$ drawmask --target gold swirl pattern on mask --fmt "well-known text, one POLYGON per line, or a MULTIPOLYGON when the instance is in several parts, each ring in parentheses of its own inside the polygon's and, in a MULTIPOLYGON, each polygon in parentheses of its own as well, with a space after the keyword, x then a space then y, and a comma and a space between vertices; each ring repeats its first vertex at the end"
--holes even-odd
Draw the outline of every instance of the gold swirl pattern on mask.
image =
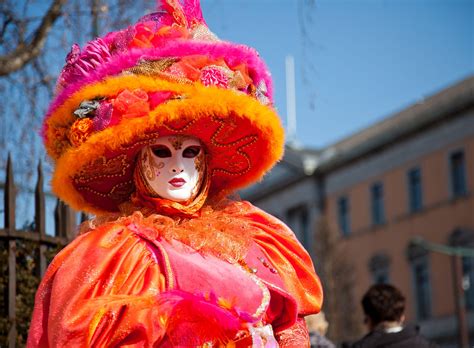
POLYGON ((145 175, 146 179, 150 180, 150 181, 155 179, 155 173, 153 169, 152 170, 151 161, 152 159, 151 150, 148 146, 141 156, 144 156, 138 160, 142 163, 141 164, 143 173, 145 175))
POLYGON ((136 166, 137 166, 136 170, 135 170, 140 177, 140 182, 144 189, 146 193, 152 197, 158 197, 158 195, 148 182, 155 178, 155 174, 153 169, 150 164, 149 161, 153 159, 153 157, 151 154, 151 148, 148 147, 144 153, 144 158, 138 160, 136 166))
POLYGON ((165 165, 164 162, 159 162, 157 163, 155 159, 156 158, 150 158, 150 164, 153 168, 158 170, 164 168, 165 165))
POLYGON ((192 196, 196 196, 199 191, 201 188, 203 181, 209 179, 207 174, 207 157, 205 153, 203 148, 201 146, 201 149, 198 155, 195 159, 194 163, 196 169, 198 173, 198 182, 199 184, 194 187, 192 192, 192 196))
POLYGON ((195 167, 198 172, 200 175, 201 176, 203 174, 206 162, 206 155, 203 148, 201 146, 201 149, 198 155, 195 159, 195 167))
POLYGON ((157 162, 155 157, 152 152, 151 147, 147 147, 148 160, 147 158, 148 164, 148 170, 150 170, 152 174, 151 178, 147 176, 149 180, 153 180, 159 175, 155 172, 160 169, 164 168, 165 164, 164 162, 157 162))
POLYGON ((180 135, 176 135, 171 138, 170 141, 171 144, 176 151, 182 149, 182 146, 185 139, 190 137, 180 135))

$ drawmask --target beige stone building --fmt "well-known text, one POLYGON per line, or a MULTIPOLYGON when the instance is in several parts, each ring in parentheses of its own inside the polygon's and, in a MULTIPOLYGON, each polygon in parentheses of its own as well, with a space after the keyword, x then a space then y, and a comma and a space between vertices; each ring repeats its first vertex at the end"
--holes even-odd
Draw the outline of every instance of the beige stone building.
POLYGON ((376 124, 324 149, 314 150, 288 148, 285 158, 263 182, 243 192, 242 196, 278 216, 294 229, 298 237, 311 252, 318 266, 318 256, 315 251, 318 221, 324 215, 330 230, 337 234, 346 259, 351 265, 355 282, 351 287, 353 296, 357 302, 357 315, 362 322, 362 314, 358 305, 359 299, 370 285, 377 282, 389 282, 400 288, 407 297, 407 321, 419 323, 424 334, 444 346, 457 346, 459 313, 456 309, 457 294, 464 294, 464 309, 467 314, 465 324, 474 345, 474 258, 466 254, 457 266, 463 277, 458 282, 454 281, 453 257, 412 243, 416 237, 437 245, 474 246, 474 77, 470 77, 376 124), (464 290, 456 293, 462 285, 464 290))

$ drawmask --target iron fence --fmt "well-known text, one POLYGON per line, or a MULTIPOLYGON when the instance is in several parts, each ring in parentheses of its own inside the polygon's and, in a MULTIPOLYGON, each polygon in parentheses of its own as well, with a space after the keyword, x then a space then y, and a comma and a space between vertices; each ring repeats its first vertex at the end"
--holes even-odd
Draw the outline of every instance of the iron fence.
POLYGON ((58 250, 67 244, 73 238, 76 225, 76 213, 64 203, 57 200, 54 215, 55 226, 53 231, 46 231, 46 210, 44 186, 44 178, 41 161, 38 165, 37 172, 38 173, 34 197, 35 212, 34 217, 34 223, 31 229, 17 229, 15 223, 16 215, 16 201, 17 189, 15 184, 12 161, 10 156, 8 156, 4 189, 4 228, 0 229, 0 248, 6 255, 6 261, 7 265, 5 274, 6 282, 3 295, 4 303, 0 314, 7 320, 8 324, 6 344, 10 348, 16 346, 18 333, 17 328, 19 324, 17 320, 17 290, 21 280, 17 278, 18 258, 18 252, 17 247, 22 243, 31 243, 35 251, 32 256, 34 260, 34 276, 40 279, 44 274, 49 260, 48 250, 58 250))

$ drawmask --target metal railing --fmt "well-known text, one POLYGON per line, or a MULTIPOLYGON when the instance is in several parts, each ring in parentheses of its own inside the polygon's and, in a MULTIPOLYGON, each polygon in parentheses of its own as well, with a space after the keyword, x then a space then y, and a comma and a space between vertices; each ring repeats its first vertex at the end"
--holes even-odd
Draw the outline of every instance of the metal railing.
POLYGON ((7 261, 7 285, 3 294, 4 302, 3 310, 0 310, 2 316, 8 318, 9 325, 7 342, 9 347, 15 347, 17 338, 17 291, 18 287, 17 266, 17 244, 26 242, 33 243, 35 250, 34 254, 36 267, 35 276, 39 279, 43 276, 47 267, 47 250, 53 248, 58 249, 66 245, 73 238, 76 225, 75 212, 64 203, 58 200, 56 206, 54 214, 55 227, 53 233, 46 233, 46 210, 43 173, 41 161, 37 169, 38 174, 34 198, 35 211, 33 228, 29 230, 16 228, 15 222, 16 216, 16 199, 17 189, 15 185, 12 161, 8 155, 4 188, 4 228, 0 230, 0 251, 7 249, 8 254, 7 261))

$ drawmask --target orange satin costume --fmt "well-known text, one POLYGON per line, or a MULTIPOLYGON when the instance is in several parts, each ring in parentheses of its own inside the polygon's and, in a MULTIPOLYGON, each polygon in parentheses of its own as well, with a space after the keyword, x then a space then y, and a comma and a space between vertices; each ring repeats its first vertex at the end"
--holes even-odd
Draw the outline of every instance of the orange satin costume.
POLYGON ((226 202, 219 199, 260 180, 284 154, 284 130, 273 103, 271 75, 257 51, 247 46, 220 40, 207 26, 198 0, 157 0, 157 12, 146 15, 135 24, 90 41, 82 48, 74 44, 59 77, 55 94, 43 123, 42 134, 46 150, 55 164, 51 183, 54 193, 76 210, 94 214, 98 217, 52 261, 38 289, 27 347, 161 347, 182 346, 277 347, 309 347, 309 340, 303 317, 319 311, 322 303, 322 288, 309 256, 290 230, 278 220, 246 202, 226 202), (154 195, 147 196, 136 170, 141 149, 156 143, 159 137, 193 137, 200 141, 203 151, 203 180, 197 196, 178 202, 154 195))
MULTIPOLYGON (((188 346, 190 341, 180 341, 183 331, 176 335, 169 331, 166 307, 159 298, 174 290, 207 293, 201 284, 197 290, 186 280, 196 274, 196 268, 207 278, 219 273, 219 267, 226 268, 209 285, 221 304, 227 302, 227 308, 241 308, 250 313, 253 305, 263 311, 254 319, 266 324, 273 324, 274 332, 281 346, 293 347, 308 346, 305 328, 301 323, 301 316, 319 311, 322 301, 322 289, 309 256, 289 229, 277 219, 254 207, 249 202, 232 202, 223 209, 211 211, 191 220, 195 228, 207 229, 206 233, 225 228, 225 219, 230 218, 234 223, 227 225, 231 233, 244 226, 249 234, 249 243, 244 243, 243 260, 232 260, 232 256, 219 254, 219 246, 196 252, 183 237, 180 242, 178 234, 166 235, 166 231, 173 230, 186 223, 159 215, 145 217, 139 212, 101 225, 79 236, 56 257, 48 269, 37 293, 28 347, 151 347, 188 346), (252 295, 255 276, 270 291, 271 299, 267 302, 258 294, 252 295), (206 274, 207 263, 213 268, 206 274), (191 257, 196 265, 189 265, 191 257)), ((230 346, 249 346, 244 336, 240 344, 232 341, 222 342, 230 346)), ((183 328, 189 332, 196 328, 191 324, 183 328)), ((193 240, 193 248, 200 244, 193 240)))

